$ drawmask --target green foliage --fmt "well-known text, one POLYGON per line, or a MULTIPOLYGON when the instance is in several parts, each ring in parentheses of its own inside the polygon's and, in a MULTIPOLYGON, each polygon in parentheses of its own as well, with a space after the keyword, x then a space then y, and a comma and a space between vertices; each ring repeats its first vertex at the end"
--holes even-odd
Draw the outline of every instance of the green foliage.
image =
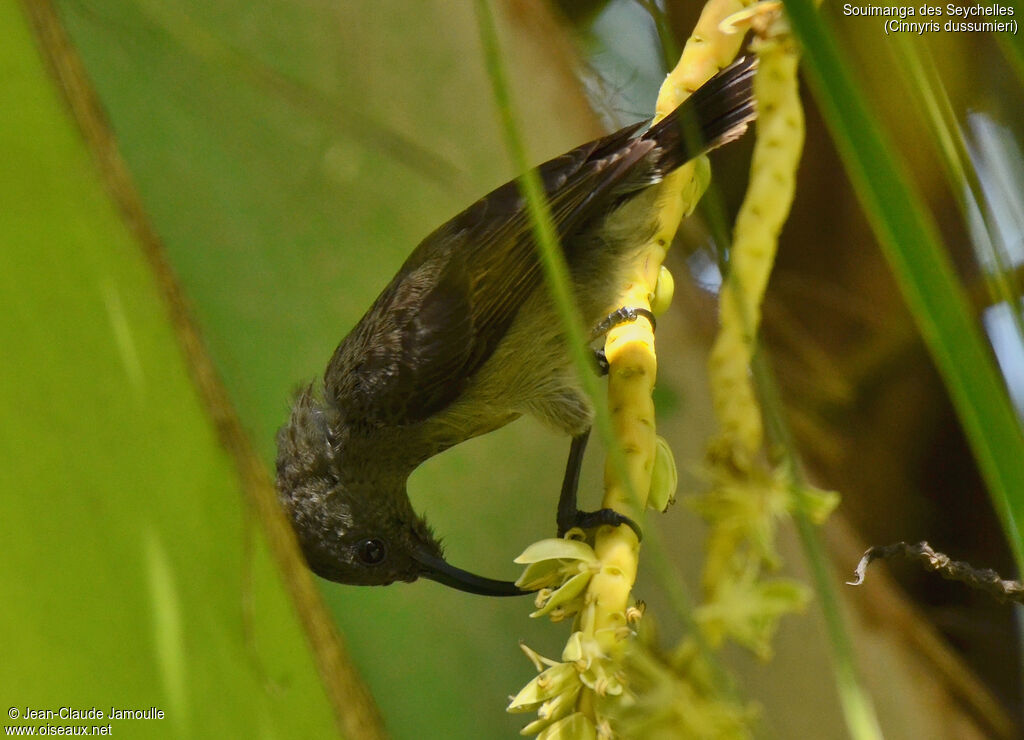
POLYGON ((0 2, 0 69, 5 83, 0 88, 0 144, 6 165, 0 178, 0 280, 5 318, 0 323, 0 407, 4 424, 0 425, 0 533, 5 562, 0 577, 0 629, 6 637, 0 669, 0 691, 7 707, 43 709, 98 707, 108 718, 84 724, 112 725, 112 734, 139 737, 219 736, 325 736, 334 732, 334 720, 289 599, 244 508, 236 474, 193 387, 149 265, 101 185, 93 162, 34 46, 25 17, 14 1, 0 2), (165 719, 109 720, 110 708, 163 709, 165 719))

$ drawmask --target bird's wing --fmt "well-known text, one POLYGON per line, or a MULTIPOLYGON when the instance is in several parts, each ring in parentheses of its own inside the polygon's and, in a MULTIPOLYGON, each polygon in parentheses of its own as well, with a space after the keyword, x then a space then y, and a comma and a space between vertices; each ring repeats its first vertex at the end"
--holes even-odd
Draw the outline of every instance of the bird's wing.
MULTIPOLYGON (((339 407, 370 423, 406 424, 424 420, 456 399, 468 379, 486 362, 505 335, 520 307, 542 281, 529 211, 515 180, 488 194, 435 231, 419 245, 362 320, 337 350, 324 378, 327 389, 334 392, 339 407)), ((753 62, 741 61, 720 73, 671 115, 674 120, 640 136, 644 121, 581 146, 538 167, 556 230, 564 247, 572 236, 609 212, 615 202, 661 179, 662 144, 685 150, 687 159, 719 143, 753 116, 751 82, 753 62), (699 124, 679 132, 679 119, 699 124)))
MULTIPOLYGON (((492 192, 431 234, 419 245, 362 320, 338 348, 325 374, 325 388, 335 390, 337 406, 364 421, 391 425, 421 422, 457 398, 467 380, 492 355, 524 302, 540 283, 541 276, 529 213, 515 180, 492 192)), ((607 193, 654 145, 634 138, 638 125, 573 150, 539 167, 558 235, 563 240, 590 218, 607 193)))

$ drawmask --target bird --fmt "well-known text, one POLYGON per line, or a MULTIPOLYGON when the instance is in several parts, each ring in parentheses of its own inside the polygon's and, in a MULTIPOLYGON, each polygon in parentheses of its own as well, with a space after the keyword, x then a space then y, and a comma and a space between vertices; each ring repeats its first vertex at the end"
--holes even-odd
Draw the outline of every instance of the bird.
MULTIPOLYGON (((413 510, 406 487, 410 474, 424 461, 461 442, 491 432, 526 414, 573 439, 557 515, 559 535, 570 527, 634 523, 609 509, 583 513, 576 508, 576 480, 593 415, 592 405, 580 386, 561 325, 544 284, 528 207, 515 179, 494 190, 430 233, 416 248, 334 352, 321 380, 302 386, 293 397, 289 418, 277 434, 276 487, 309 568, 320 577, 343 584, 376 585, 427 578, 459 590, 482 595, 507 596, 525 593, 512 582, 486 578, 450 565, 426 520, 413 510)), ((657 124, 642 121, 578 147, 537 167, 569 273, 580 314, 590 327, 653 318, 650 312, 614 305, 623 272, 656 231, 655 185, 684 163, 740 136, 757 115, 752 90, 757 58, 747 56, 720 71, 657 124)))

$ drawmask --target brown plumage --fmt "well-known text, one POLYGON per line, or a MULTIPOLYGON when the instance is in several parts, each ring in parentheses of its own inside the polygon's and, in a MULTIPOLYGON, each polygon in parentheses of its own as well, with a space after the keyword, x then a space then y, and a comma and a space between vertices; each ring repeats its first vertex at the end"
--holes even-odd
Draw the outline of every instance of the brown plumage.
MULTIPOLYGON (((542 281, 528 212, 515 180, 500 187, 434 231, 417 247, 368 311, 333 353, 321 386, 310 386, 296 398, 290 421, 278 434, 277 486, 311 568, 321 576, 344 583, 383 584, 425 576, 475 593, 519 593, 512 585, 477 577, 449 566, 424 521, 413 512, 405 489, 407 477, 422 461, 458 443, 501 427, 523 414, 531 414, 564 433, 577 437, 590 427, 591 406, 577 384, 560 329, 542 281)), ((594 325, 611 311, 622 270, 655 230, 652 186, 681 164, 741 134, 754 116, 751 87, 756 62, 745 57, 714 77, 665 119, 645 132, 643 122, 589 143, 541 165, 539 169, 583 318, 594 325)))

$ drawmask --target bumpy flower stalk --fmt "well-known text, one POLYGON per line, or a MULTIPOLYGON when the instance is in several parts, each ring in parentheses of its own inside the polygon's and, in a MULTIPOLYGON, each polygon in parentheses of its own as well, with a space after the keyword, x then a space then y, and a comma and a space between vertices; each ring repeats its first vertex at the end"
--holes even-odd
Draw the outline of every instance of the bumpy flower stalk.
MULTIPOLYGON (((518 582, 523 588, 539 589, 533 616, 547 615, 556 621, 573 617, 573 632, 559 661, 543 658, 524 648, 541 673, 511 701, 510 712, 538 711, 538 719, 523 729, 523 734, 539 733, 539 738, 609 737, 613 734, 603 708, 617 714, 608 702, 635 702, 628 689, 629 680, 623 659, 625 642, 641 612, 629 605, 638 563, 639 544, 631 527, 600 527, 594 535, 594 548, 575 540, 545 540, 530 546, 516 561, 528 565, 518 582)), ((616 438, 624 453, 625 466, 610 462, 606 465, 604 505, 636 519, 646 504, 664 508, 675 485, 675 470, 666 444, 656 436, 652 395, 657 369, 653 329, 648 321, 641 319, 613 328, 606 338, 605 350, 609 365, 608 396, 616 438)), ((648 307, 660 314, 670 298, 672 279, 661 265, 681 219, 693 209, 708 183, 708 160, 701 158, 678 169, 661 183, 656 201, 658 228, 650 242, 643 248, 615 303, 622 306, 648 307)), ((743 36, 720 31, 722 21, 749 6, 749 0, 709 0, 675 70, 666 79, 659 94, 656 120, 664 117, 737 55, 743 36)))
MULTIPOLYGON (((691 503, 709 521, 708 554, 703 576, 706 600, 695 615, 707 639, 714 646, 729 638, 767 659, 771 653, 771 640, 780 617, 801 608, 810 597, 804 585, 784 579, 766 579, 764 571, 776 568, 780 559, 776 551, 776 526, 795 506, 793 472, 784 467, 773 469, 762 456, 763 425, 749 370, 761 317, 761 304, 774 259, 779 235, 793 200, 796 172, 803 144, 803 114, 798 94, 797 73, 798 54, 778 2, 762 2, 728 20, 726 27, 743 32, 750 23, 758 36, 751 46, 758 52, 759 68, 753 86, 758 109, 757 133, 747 194, 736 220, 729 273, 720 296, 720 330, 709 361, 714 406, 723 432, 709 450, 710 490, 691 503)), ((814 522, 821 522, 839 501, 834 493, 807 490, 800 492, 814 522)))
MULTIPOLYGON (((602 504, 635 518, 646 503, 656 456, 655 418, 651 393, 655 384, 657 366, 653 331, 648 321, 640 320, 613 328, 606 338, 605 351, 609 363, 608 400, 616 436, 626 456, 628 481, 620 480, 617 466, 608 461, 605 472, 606 493, 602 504)), ((659 228, 640 256, 618 299, 617 305, 647 308, 657 293, 662 262, 683 216, 692 211, 707 184, 706 163, 702 160, 688 163, 674 172, 661 185, 657 203, 659 228)), ((743 36, 724 34, 718 28, 725 18, 743 9, 748 3, 738 0, 711 0, 705 7, 675 69, 666 78, 659 93, 655 121, 660 120, 721 69, 728 65, 738 53, 743 36)), ((591 581, 586 598, 594 605, 593 633, 602 649, 611 650, 625 625, 625 613, 637 569, 638 544, 633 531, 625 527, 605 528, 596 532, 595 551, 603 567, 591 581)))
POLYGON ((785 21, 774 12, 748 17, 755 24, 766 19, 771 23, 755 44, 761 63, 753 86, 758 107, 757 135, 747 193, 736 220, 729 275, 722 288, 720 299, 720 331, 713 347, 709 364, 714 407, 722 429, 722 436, 714 453, 733 464, 738 470, 748 470, 763 443, 763 425, 749 370, 761 317, 761 305, 776 253, 779 233, 788 215, 794 194, 796 171, 803 145, 804 123, 796 76, 798 56, 794 43, 786 32, 785 21))
MULTIPOLYGON (((544 661, 549 667, 513 700, 510 711, 537 711, 541 718, 524 729, 524 735, 540 731, 542 737, 577 737, 610 736, 611 730, 599 710, 600 702, 623 695, 622 648, 638 612, 628 607, 637 571, 639 544, 632 529, 623 526, 598 528, 592 550, 581 542, 545 541, 530 547, 518 561, 530 564, 519 583, 525 587, 548 584, 562 588, 540 591, 536 615, 547 614, 557 619, 575 615, 574 630, 560 662, 544 661), (570 680, 564 666, 574 666, 578 679, 570 680)), ((653 503, 663 509, 666 504, 664 489, 674 489, 674 469, 667 446, 656 437, 652 393, 657 371, 653 327, 642 319, 613 328, 606 338, 605 350, 609 365, 608 396, 616 438, 624 453, 626 478, 619 477, 623 467, 610 461, 606 466, 604 505, 636 519, 647 502, 653 474, 659 481, 653 503)), ((708 183, 707 161, 702 158, 678 169, 661 184, 656 201, 658 231, 642 250, 616 301, 617 305, 663 310, 670 296, 672 280, 661 264, 682 218, 692 210, 708 183)), ((746 6, 744 0, 710 0, 676 68, 665 81, 659 94, 656 121, 669 113, 736 56, 743 38, 718 31, 722 20, 746 6)))

